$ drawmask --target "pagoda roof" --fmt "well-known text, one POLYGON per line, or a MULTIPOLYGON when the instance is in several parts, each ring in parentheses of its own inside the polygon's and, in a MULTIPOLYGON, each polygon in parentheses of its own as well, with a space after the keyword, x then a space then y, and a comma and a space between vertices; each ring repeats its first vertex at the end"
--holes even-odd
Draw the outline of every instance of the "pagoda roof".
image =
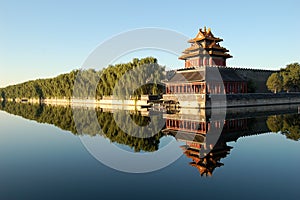
MULTIPOLYGON (((220 56, 229 58, 233 57, 229 54, 224 52, 216 51, 209 51, 209 53, 207 54, 211 55, 220 56)), ((226 51, 228 51, 227 48, 226 51)))
POLYGON ((211 49, 222 50, 226 50, 226 52, 230 51, 226 49, 227 48, 222 47, 217 43, 216 42, 212 42, 211 44, 206 47, 208 48, 205 48, 200 45, 196 43, 193 45, 192 45, 183 51, 183 53, 187 53, 191 51, 200 50, 211 49))
POLYGON ((176 73, 168 82, 187 82, 204 81, 205 79, 205 74, 204 70, 198 71, 200 70, 194 71, 196 70, 188 70, 186 71, 181 71, 176 73))
POLYGON ((186 59, 186 58, 198 56, 200 53, 196 51, 195 52, 185 53, 181 56, 180 55, 179 59, 186 59))
MULTIPOLYGON (((228 52, 228 50, 224 48, 223 51, 214 51, 210 50, 206 52, 208 53, 202 53, 201 55, 217 56, 229 58, 233 57, 229 54, 225 52, 228 52)), ((199 51, 189 52, 184 51, 183 53, 185 53, 179 57, 179 59, 183 59, 183 60, 188 58, 193 57, 200 55, 200 52, 199 51)))
POLYGON ((219 46, 219 42, 223 41, 223 39, 218 38, 213 35, 210 28, 208 29, 207 30, 205 26, 204 30, 200 29, 198 33, 195 38, 188 40, 188 42, 192 43, 190 47, 189 47, 183 51, 183 55, 178 58, 184 60, 191 57, 195 57, 199 55, 204 55, 217 56, 227 58, 231 58, 232 56, 225 52, 229 52, 226 48, 219 46))
POLYGON ((224 51, 224 49, 227 53, 228 52, 230 51, 225 48, 220 46, 219 43, 218 43, 214 41, 214 42, 211 43, 208 47, 212 49, 215 49, 224 51))
POLYGON ((235 69, 236 68, 232 68, 226 67, 227 68, 221 67, 216 67, 211 66, 207 67, 203 67, 198 69, 196 68, 190 69, 186 69, 179 71, 175 72, 177 73, 167 82, 174 83, 187 83, 191 82, 212 81, 220 81, 220 76, 217 74, 220 74, 223 81, 234 82, 242 82, 246 81, 245 79, 238 75, 238 74, 235 69))
POLYGON ((234 82, 242 82, 246 81, 245 79, 238 75, 238 73, 233 68, 215 67, 206 67, 206 80, 209 81, 217 81, 221 78, 218 75, 217 70, 218 68, 219 74, 220 74, 223 81, 234 82))
POLYGON ((183 53, 189 53, 190 51, 201 50, 202 49, 203 51, 203 48, 201 46, 197 45, 193 45, 189 47, 182 52, 183 53))
POLYGON ((212 33, 210 28, 206 29, 206 28, 205 26, 203 31, 201 28, 200 28, 198 33, 195 38, 188 40, 188 42, 192 43, 197 42, 203 40, 211 40, 219 42, 224 40, 223 39, 215 37, 212 33))

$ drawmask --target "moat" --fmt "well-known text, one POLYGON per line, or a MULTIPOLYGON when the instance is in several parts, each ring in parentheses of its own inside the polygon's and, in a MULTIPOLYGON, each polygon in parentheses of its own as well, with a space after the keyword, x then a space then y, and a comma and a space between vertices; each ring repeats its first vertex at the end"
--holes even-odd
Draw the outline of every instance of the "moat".
MULTIPOLYGON (((133 194, 132 190, 136 190, 140 194, 144 194, 143 199, 152 199, 167 194, 170 198, 175 199, 186 197, 192 198, 225 199, 297 199, 298 195, 297 189, 300 182, 297 175, 300 167, 299 151, 300 125, 299 105, 289 105, 218 110, 206 110, 184 109, 174 111, 150 109, 144 112, 81 107, 57 106, 9 102, 1 102, 0 109, 1 126, 0 165, 1 180, 0 199, 7 199, 42 199, 69 198, 76 199, 89 198, 85 194, 94 198, 109 197, 113 199, 128 198, 133 194), (181 152, 179 159, 162 169, 148 173, 136 174, 120 172, 110 168, 95 159, 86 149, 82 143, 82 138, 88 138, 92 140, 106 140, 111 145, 126 151, 143 156, 154 154, 167 147, 169 143, 174 142, 178 146, 172 146, 172 151, 181 152), (152 135, 145 135, 141 132, 136 131, 130 121, 139 126, 145 126, 158 121, 152 135), (99 126, 92 126, 91 120, 94 115, 99 126), (84 126, 85 119, 90 122, 90 126, 84 126), (122 119, 123 125, 118 124, 118 119, 122 119), (78 127, 78 120, 83 125, 78 127)), ((119 165, 126 161, 119 157, 119 165)), ((101 149, 109 155, 109 149, 101 149)), ((115 159, 111 153, 111 160, 115 159)))

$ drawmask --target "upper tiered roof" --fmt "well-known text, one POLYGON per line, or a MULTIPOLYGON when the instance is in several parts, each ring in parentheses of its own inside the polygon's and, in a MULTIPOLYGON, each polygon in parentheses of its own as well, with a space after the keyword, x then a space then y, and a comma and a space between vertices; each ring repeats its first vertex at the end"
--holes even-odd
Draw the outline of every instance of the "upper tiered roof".
POLYGON ((222 39, 214 36, 209 27, 207 30, 205 26, 203 31, 201 28, 195 38, 188 40, 189 43, 191 43, 191 46, 183 51, 183 55, 178 58, 181 59, 185 60, 188 58, 194 57, 200 55, 207 55, 220 57, 227 58, 231 58, 232 56, 226 52, 230 52, 225 48, 220 46, 219 43, 220 42, 224 40, 222 39))
POLYGON ((203 32, 201 28, 200 28, 198 33, 195 38, 189 40, 188 42, 192 43, 203 40, 205 39, 214 41, 219 42, 223 41, 223 39, 215 37, 212 33, 210 28, 206 29, 206 28, 205 26, 203 32))

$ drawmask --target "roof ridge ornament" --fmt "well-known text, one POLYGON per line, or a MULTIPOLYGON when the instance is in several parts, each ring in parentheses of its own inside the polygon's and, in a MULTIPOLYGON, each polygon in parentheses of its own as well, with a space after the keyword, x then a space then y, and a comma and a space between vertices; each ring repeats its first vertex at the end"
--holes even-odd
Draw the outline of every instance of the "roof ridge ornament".
POLYGON ((207 33, 211 33, 211 28, 208 28, 207 33))

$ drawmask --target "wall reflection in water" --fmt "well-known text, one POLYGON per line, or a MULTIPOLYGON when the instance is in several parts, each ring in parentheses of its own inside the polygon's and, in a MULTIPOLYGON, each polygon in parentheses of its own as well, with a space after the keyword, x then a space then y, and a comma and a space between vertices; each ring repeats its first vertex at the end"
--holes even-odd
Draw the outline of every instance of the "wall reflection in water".
MULTIPOLYGON (((159 149, 160 139, 165 136, 172 136, 185 143, 181 147, 185 156, 191 159, 190 165, 198 169, 201 175, 211 176, 215 169, 223 165, 222 161, 229 153, 232 148, 226 144, 229 142, 236 141, 241 137, 245 137, 272 132, 284 134, 287 139, 298 141, 300 138, 300 116, 298 112, 299 105, 295 105, 263 107, 228 109, 226 113, 214 113, 215 116, 227 116, 224 118, 212 117, 211 110, 180 110, 171 112, 164 112, 162 120, 165 120, 165 125, 161 130, 149 137, 136 137, 132 136, 142 133, 127 134, 118 126, 114 119, 114 110, 104 110, 100 108, 75 108, 80 110, 79 115, 86 118, 96 113, 98 121, 102 131, 99 130, 99 126, 91 126, 85 127, 84 124, 80 127, 75 127, 73 116, 73 109, 69 106, 59 106, 32 104, 26 104, 11 102, 1 102, 0 109, 9 113, 42 123, 52 124, 64 130, 68 130, 75 135, 85 134, 91 136, 100 135, 109 139, 111 142, 126 145, 136 152, 144 151, 149 152, 157 151, 159 149)), ((150 115, 158 111, 141 111, 117 111, 121 114, 125 124, 131 120, 136 124, 140 126, 145 126, 151 122, 150 115)), ((125 129, 131 131, 130 126, 125 129)))

